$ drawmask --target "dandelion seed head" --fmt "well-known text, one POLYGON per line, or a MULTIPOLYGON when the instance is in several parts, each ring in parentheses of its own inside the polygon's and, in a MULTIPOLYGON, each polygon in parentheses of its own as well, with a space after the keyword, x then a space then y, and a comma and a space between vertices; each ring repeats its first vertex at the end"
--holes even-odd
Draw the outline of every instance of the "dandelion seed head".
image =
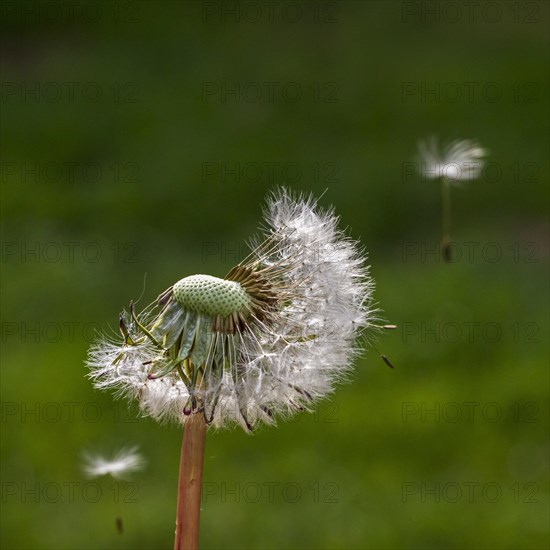
POLYGON ((262 236, 254 241, 249 256, 229 271, 224 279, 203 275, 186 276, 164 292, 157 301, 137 315, 132 310, 121 317, 122 341, 103 339, 90 348, 87 362, 94 385, 100 389, 113 388, 121 395, 137 400, 143 412, 158 420, 184 423, 189 414, 200 411, 211 426, 222 427, 237 423, 249 432, 257 423, 273 424, 276 418, 311 408, 314 401, 331 393, 336 383, 349 377, 353 361, 360 352, 358 337, 364 329, 371 328, 377 312, 372 304, 373 282, 368 272, 365 255, 358 245, 338 228, 338 219, 331 210, 322 210, 313 198, 294 195, 283 188, 269 195, 265 215, 266 226, 262 236))

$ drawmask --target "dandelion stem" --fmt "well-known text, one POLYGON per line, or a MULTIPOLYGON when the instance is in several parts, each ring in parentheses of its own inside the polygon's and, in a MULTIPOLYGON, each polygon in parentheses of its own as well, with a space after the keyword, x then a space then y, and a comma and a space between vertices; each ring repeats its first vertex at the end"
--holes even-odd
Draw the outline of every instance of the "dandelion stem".
POLYGON ((441 183, 442 195, 442 228, 443 232, 442 243, 442 251, 445 262, 450 260, 449 252, 450 254, 449 246, 451 238, 451 187, 449 182, 444 176, 441 183))
POLYGON ((177 510, 174 550, 196 550, 198 546, 202 478, 206 430, 206 423, 202 412, 195 412, 189 416, 185 424, 182 445, 178 487, 177 510))

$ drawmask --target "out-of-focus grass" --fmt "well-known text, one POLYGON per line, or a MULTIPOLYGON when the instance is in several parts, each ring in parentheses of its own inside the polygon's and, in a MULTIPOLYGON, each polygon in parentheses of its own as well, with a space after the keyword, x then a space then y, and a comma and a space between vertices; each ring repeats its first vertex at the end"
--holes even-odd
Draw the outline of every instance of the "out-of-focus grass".
POLYGON ((2 187, 3 253, 2 316, 2 548, 154 548, 171 546, 181 431, 138 418, 136 409, 95 391, 85 377, 83 363, 93 326, 115 326, 119 310, 141 294, 147 272, 143 304, 183 275, 201 272, 222 276, 235 259, 233 249, 257 228, 264 194, 280 180, 236 181, 203 176, 203 163, 299 163, 304 176, 292 187, 321 195, 323 205, 334 203, 343 223, 369 249, 377 297, 387 319, 400 327, 375 344, 397 367, 389 370, 372 347, 357 364, 353 383, 343 386, 314 412, 249 437, 237 430, 208 435, 200 544, 205 548, 546 548, 548 542, 547 347, 547 160, 547 82, 540 69, 547 61, 544 4, 540 4, 540 24, 522 25, 505 18, 495 26, 483 22, 448 24, 402 23, 400 3, 341 3, 335 25, 202 23, 199 3, 140 3, 137 23, 14 25, 3 33, 3 79, 9 82, 99 82, 105 91, 119 81, 137 84, 137 103, 117 104, 107 97, 98 102, 24 102, 10 97, 2 106, 2 161, 13 163, 99 163, 104 173, 97 181, 35 178, 3 173, 2 187), (433 184, 402 176, 402 163, 413 160, 416 140, 433 132, 448 137, 478 137, 503 175, 453 189, 454 240, 479 243, 473 256, 448 265, 421 251, 439 243, 439 189, 433 184), (299 82, 305 89, 317 82, 336 82, 339 90, 337 103, 202 101, 203 82, 299 82), (78 466, 82 449, 110 449, 130 443, 140 444, 148 468, 124 483, 84 480, 78 466), (402 82, 497 82, 504 92, 500 102, 422 102, 419 97, 402 101, 402 82), (539 101, 515 104, 511 89, 518 83, 537 82, 539 101), (22 250, 51 243, 64 251, 58 262, 21 254, 22 250), (313 177, 315 163, 336 162, 335 181, 313 177), (102 253, 95 263, 82 253, 91 242, 102 253), (116 534, 115 517, 124 517, 125 534, 116 534), (513 170, 534 162, 535 176, 513 170), (114 164, 126 170, 118 180, 113 176, 114 164), (64 243, 76 243, 73 262, 64 243), (503 257, 492 262, 495 248, 503 257))

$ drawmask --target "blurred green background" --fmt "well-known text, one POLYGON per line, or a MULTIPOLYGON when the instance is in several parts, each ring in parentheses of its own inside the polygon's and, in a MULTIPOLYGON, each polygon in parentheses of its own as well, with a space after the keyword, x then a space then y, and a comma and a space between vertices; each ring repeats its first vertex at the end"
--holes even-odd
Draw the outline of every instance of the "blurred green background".
POLYGON ((91 388, 83 363, 95 330, 116 326, 119 311, 143 292, 142 305, 181 277, 200 272, 221 276, 243 255, 242 243, 258 229, 265 193, 280 183, 322 196, 321 205, 333 205, 351 234, 366 246, 377 286, 376 297, 386 319, 400 328, 383 336, 356 364, 354 379, 311 413, 248 436, 238 430, 208 434, 200 540, 202 548, 540 549, 548 547, 548 122, 548 2, 93 2, 7 2, 2 3, 1 189, 2 193, 2 549, 168 548, 172 547, 181 429, 138 418, 137 409, 91 388), (490 151, 488 169, 479 180, 453 189, 453 239, 460 257, 448 264, 435 254, 441 234, 439 185, 420 178, 414 164, 417 140, 432 135, 446 139, 475 138, 490 151), (140 446, 148 467, 124 481, 84 479, 80 469, 82 450, 108 453, 133 443, 140 446), (396 367, 389 370, 377 353, 385 353, 396 367), (117 515, 124 519, 123 535, 114 528, 117 515))

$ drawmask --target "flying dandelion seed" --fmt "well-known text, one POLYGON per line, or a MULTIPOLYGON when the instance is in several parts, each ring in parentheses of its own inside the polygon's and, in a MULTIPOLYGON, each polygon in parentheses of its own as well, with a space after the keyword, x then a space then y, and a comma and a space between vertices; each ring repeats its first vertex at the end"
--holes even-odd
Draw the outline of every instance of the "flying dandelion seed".
POLYGON ((455 140, 440 149, 437 139, 433 137, 428 140, 419 142, 418 148, 421 164, 421 173, 422 179, 431 179, 440 181, 442 196, 442 225, 443 229, 442 246, 443 257, 446 261, 450 261, 451 221, 451 203, 450 186, 460 184, 466 181, 472 181, 479 178, 484 166, 484 158, 488 152, 474 140, 455 140))
MULTIPOLYGON (((118 480, 124 478, 129 474, 141 470, 145 464, 143 457, 139 454, 137 447, 132 447, 119 450, 110 459, 98 454, 84 453, 83 458, 82 470, 87 477, 92 478, 109 475, 118 480)), ((124 525, 121 513, 119 509, 119 514, 115 519, 115 525, 118 533, 123 535, 124 529, 124 525)))
POLYGON ((478 179, 482 172, 484 165, 484 158, 488 152, 473 140, 455 140, 445 146, 440 147, 437 139, 433 137, 428 140, 420 141, 418 145, 418 150, 421 162, 421 173, 423 178, 439 180, 445 180, 452 184, 457 184, 478 179))
POLYGON ((373 282, 369 275, 364 252, 337 227, 338 219, 331 210, 322 210, 312 197, 295 196, 283 188, 269 196, 265 217, 266 227, 262 238, 255 242, 248 257, 229 271, 224 279, 201 274, 183 278, 163 292, 156 301, 137 314, 133 305, 119 317, 120 338, 103 338, 90 349, 87 362, 94 385, 100 389, 114 388, 118 394, 137 400, 143 413, 160 421, 171 420, 184 424, 178 491, 175 549, 197 548, 206 426, 222 427, 237 423, 248 433, 259 423, 273 424, 277 416, 284 416, 310 408, 314 402, 332 392, 335 384, 349 376, 353 361, 362 350, 356 340, 364 329, 382 329, 373 324, 376 314, 372 304, 373 282))

